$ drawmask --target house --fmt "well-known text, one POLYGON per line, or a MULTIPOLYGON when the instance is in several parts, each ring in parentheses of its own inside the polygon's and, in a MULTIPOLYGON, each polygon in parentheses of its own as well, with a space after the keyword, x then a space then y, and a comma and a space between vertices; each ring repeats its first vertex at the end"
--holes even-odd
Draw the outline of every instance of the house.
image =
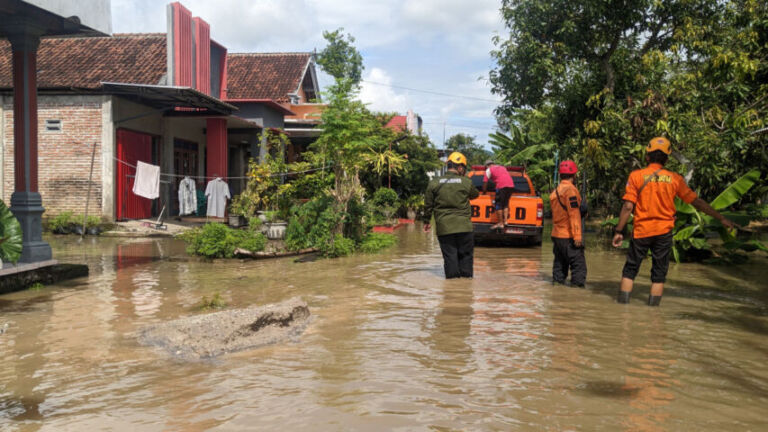
POLYGON ((421 136, 423 123, 422 118, 411 110, 409 110, 406 115, 399 115, 393 116, 391 120, 385 126, 389 128, 398 131, 409 131, 411 134, 421 136))
MULTIPOLYGON (((173 215, 178 213, 177 186, 183 176, 193 177, 201 190, 209 180, 218 177, 240 177, 244 175, 248 158, 262 152, 260 137, 266 128, 284 128, 284 116, 296 114, 290 108, 317 97, 318 90, 311 53, 271 56, 288 60, 268 75, 264 68, 249 70, 249 57, 267 57, 271 55, 229 54, 227 48, 210 38, 210 25, 177 2, 167 5, 168 27, 166 34, 120 34, 108 37, 43 39, 38 50, 38 131, 39 189, 48 216, 67 211, 83 214, 90 189, 90 212, 111 220, 138 219, 156 216, 164 206, 173 215), (163 174, 159 200, 149 200, 132 194, 134 167, 138 161, 159 165, 163 174), (93 176, 89 172, 93 158, 93 176)), ((10 49, 7 41, 0 42, 0 197, 7 201, 14 188, 13 88, 10 49)), ((245 184, 241 177, 230 182, 234 194, 245 184)))

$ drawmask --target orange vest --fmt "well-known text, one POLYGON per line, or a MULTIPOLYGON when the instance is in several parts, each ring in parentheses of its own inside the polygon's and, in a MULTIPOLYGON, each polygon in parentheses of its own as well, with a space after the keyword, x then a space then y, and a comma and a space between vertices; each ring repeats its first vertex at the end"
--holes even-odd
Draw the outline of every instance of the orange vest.
POLYGON ((573 183, 569 180, 562 180, 557 189, 550 194, 550 205, 552 213, 553 225, 551 236, 554 238, 571 238, 577 241, 582 241, 582 232, 580 207, 581 201, 580 193, 573 183))
POLYGON ((633 238, 645 238, 665 234, 671 231, 674 227, 676 210, 674 201, 676 196, 685 202, 690 204, 697 198, 697 194, 687 186, 683 177, 678 174, 663 168, 660 164, 653 163, 645 168, 633 171, 629 176, 623 200, 634 203, 634 225, 633 238), (642 186, 648 180, 645 187, 642 186), (637 195, 641 187, 642 191, 637 195))

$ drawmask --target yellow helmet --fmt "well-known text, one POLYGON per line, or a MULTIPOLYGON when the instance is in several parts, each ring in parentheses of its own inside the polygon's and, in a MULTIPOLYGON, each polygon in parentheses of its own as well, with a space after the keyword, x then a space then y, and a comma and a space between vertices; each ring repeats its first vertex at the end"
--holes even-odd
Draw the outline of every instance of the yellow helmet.
POLYGON ((653 151, 659 150, 668 155, 671 153, 671 145, 668 139, 664 137, 656 137, 651 139, 645 151, 649 153, 653 151))
POLYGON ((467 164, 467 160, 465 156, 462 153, 458 152, 454 152, 449 155, 448 160, 449 161, 454 163, 455 164, 461 164, 466 166, 467 164))

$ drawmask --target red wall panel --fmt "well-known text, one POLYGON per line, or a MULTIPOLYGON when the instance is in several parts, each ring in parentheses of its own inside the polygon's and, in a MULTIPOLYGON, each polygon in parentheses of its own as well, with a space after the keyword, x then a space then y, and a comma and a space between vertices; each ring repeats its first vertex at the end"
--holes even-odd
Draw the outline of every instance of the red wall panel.
POLYGON ((116 182, 117 186, 116 194, 117 220, 151 218, 151 208, 152 200, 135 195, 132 191, 135 178, 129 177, 135 175, 136 169, 119 161, 135 166, 138 161, 152 164, 152 136, 123 129, 117 129, 117 157, 116 182))
POLYGON ((208 23, 199 18, 194 18, 195 32, 195 49, 196 53, 195 58, 196 65, 195 69, 196 75, 196 89, 206 94, 210 95, 211 91, 210 86, 210 56, 211 52, 210 43, 210 27, 208 23))
POLYGON ((191 12, 178 2, 172 4, 173 12, 174 70, 174 85, 192 87, 193 83, 193 37, 192 33, 193 21, 191 12))
POLYGON ((210 179, 227 176, 228 166, 227 123, 226 119, 220 118, 208 118, 206 122, 207 123, 206 140, 206 151, 207 163, 206 176, 210 179))

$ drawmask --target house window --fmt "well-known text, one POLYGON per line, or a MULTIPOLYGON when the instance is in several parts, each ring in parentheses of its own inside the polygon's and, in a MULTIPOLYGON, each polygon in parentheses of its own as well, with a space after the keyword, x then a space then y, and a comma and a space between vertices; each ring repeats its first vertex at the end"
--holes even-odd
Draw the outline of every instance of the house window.
POLYGON ((62 126, 61 121, 60 119, 46 119, 45 124, 45 130, 48 132, 57 132, 62 130, 62 126))

